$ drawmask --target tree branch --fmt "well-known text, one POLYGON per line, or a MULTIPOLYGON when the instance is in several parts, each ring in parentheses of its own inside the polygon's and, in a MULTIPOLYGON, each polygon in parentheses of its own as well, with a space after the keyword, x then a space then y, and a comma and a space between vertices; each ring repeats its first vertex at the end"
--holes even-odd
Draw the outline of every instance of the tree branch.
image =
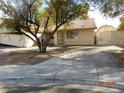
POLYGON ((45 23, 44 29, 43 32, 44 35, 44 31, 45 33, 47 26, 48 28, 48 23, 50 18, 50 14, 49 14, 45 23))

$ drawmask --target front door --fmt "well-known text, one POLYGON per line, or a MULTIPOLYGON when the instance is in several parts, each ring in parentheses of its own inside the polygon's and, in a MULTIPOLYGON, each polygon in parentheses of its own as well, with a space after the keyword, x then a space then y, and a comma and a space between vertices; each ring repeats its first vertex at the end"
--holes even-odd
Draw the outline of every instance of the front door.
POLYGON ((57 35, 58 39, 58 45, 64 45, 65 43, 65 35, 64 31, 60 31, 62 32, 58 32, 58 37, 57 35))

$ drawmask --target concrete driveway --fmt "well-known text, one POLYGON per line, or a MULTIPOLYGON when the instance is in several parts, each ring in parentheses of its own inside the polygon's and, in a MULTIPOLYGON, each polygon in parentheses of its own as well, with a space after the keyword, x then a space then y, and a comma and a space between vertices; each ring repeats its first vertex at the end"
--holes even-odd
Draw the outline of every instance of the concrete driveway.
MULTIPOLYGON (((116 93, 123 93, 124 91, 124 69, 123 67, 119 68, 117 64, 118 60, 118 57, 114 54, 121 53, 124 49, 116 46, 101 46, 91 47, 93 46, 82 47, 80 46, 57 57, 36 65, 21 65, 1 66, 0 69, 0 83, 1 87, 41 87, 52 86, 70 84, 90 85, 92 88, 89 87, 88 89, 94 89, 93 86, 109 88, 109 90, 107 89, 95 88, 98 90, 96 91, 101 91, 105 93, 111 93, 109 92, 116 93)), ((84 92, 79 92, 82 93, 84 92)))

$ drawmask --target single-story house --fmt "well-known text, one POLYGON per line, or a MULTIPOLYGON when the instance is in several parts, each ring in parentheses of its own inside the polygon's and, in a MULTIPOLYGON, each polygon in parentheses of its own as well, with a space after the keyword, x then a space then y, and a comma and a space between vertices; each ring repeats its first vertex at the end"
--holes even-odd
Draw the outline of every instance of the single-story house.
POLYGON ((61 27, 59 31, 55 34, 54 40, 54 44, 57 45, 94 45, 94 30, 97 28, 95 23, 94 19, 90 19, 84 20, 77 19, 73 21, 71 22, 70 22, 69 26, 65 27, 66 28, 62 27, 61 27))
MULTIPOLYGON (((69 23, 69 25, 65 27, 66 26, 61 27, 57 33, 55 33, 54 38, 52 41, 53 44, 58 46, 71 45, 94 45, 94 29, 96 29, 96 27, 94 19, 89 19, 82 21, 84 20, 77 19, 73 21, 69 23)), ((11 31, 9 31, 5 28, 6 29, 2 28, 0 32, 1 32, 0 37, 0 43, 3 44, 15 46, 22 47, 30 47, 34 45, 33 41, 27 37, 23 35, 17 34, 8 34, 6 33, 11 31)), ((40 37, 40 34, 39 35, 40 37)))
POLYGON ((96 41, 97 45, 124 45, 124 31, 120 31, 116 30, 113 26, 109 25, 103 25, 105 26, 101 26, 96 33, 96 41))
POLYGON ((100 27, 99 27, 97 31, 97 32, 110 31, 116 31, 116 29, 111 25, 104 25, 100 27))

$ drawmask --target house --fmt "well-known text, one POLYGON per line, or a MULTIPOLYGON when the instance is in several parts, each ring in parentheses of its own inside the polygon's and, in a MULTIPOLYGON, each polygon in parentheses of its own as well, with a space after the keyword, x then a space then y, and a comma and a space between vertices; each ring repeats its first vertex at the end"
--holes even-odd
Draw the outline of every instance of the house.
POLYGON ((116 31, 116 29, 111 25, 104 25, 100 27, 99 27, 97 31, 99 32, 106 31, 116 31))
POLYGON ((96 33, 96 39, 97 45, 111 45, 111 32, 112 32, 117 30, 111 25, 104 25, 100 27, 99 27, 96 33))
POLYGON ((84 20, 77 19, 75 20, 71 22, 70 22, 69 26, 65 27, 67 28, 61 27, 60 29, 55 35, 54 40, 54 44, 57 45, 94 45, 94 30, 97 28, 95 23, 94 19, 90 19, 84 20))
POLYGON ((124 45, 124 32, 123 31, 119 31, 114 28, 113 26, 109 25, 103 25, 105 26, 101 26, 96 33, 96 39, 97 45, 124 45))
MULTIPOLYGON (((54 38, 52 41, 53 44, 58 46, 71 45, 94 45, 94 29, 96 29, 96 27, 94 19, 89 19, 82 21, 84 20, 77 19, 73 21, 72 20, 69 25, 65 27, 66 26, 61 27, 57 33, 55 33, 54 38)), ((33 41, 27 37, 23 35, 17 34, 11 34, 11 33, 9 34, 5 33, 6 29, 0 29, 3 30, 4 33, 1 33, 0 36, 0 43, 3 44, 15 46, 22 47, 30 47, 34 45, 33 41)), ((3 31, 0 31, 1 32, 3 31)))

